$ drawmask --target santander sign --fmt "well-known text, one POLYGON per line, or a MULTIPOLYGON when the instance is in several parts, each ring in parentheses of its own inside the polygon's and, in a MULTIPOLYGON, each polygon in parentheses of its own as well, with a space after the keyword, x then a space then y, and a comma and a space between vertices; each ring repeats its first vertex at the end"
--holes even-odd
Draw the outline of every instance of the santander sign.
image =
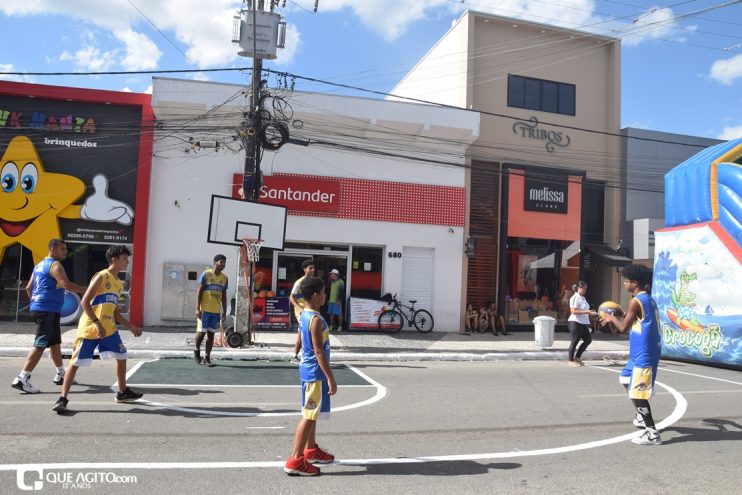
MULTIPOLYGON (((339 211, 340 187, 339 181, 328 179, 318 179, 311 177, 279 176, 264 176, 260 196, 260 202, 277 205, 286 206, 289 212, 311 212, 334 213, 339 211)), ((234 174, 233 197, 239 197, 239 188, 241 188, 242 174, 234 174)))

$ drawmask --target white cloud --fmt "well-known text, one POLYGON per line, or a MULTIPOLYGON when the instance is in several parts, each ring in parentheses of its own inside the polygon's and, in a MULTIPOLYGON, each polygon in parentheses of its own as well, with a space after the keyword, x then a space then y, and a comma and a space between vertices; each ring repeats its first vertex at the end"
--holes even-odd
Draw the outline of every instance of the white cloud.
POLYGON ((717 60, 712 64, 709 75, 712 79, 716 80, 726 85, 731 85, 735 79, 742 78, 742 53, 731 58, 722 60, 717 60))
MULTIPOLYGON (((667 8, 651 7, 645 12, 636 17, 633 22, 617 30, 616 34, 622 38, 622 42, 624 46, 635 46, 648 39, 657 39, 671 37, 672 31, 676 28, 677 21, 671 8, 667 8)), ((689 29, 690 33, 695 30, 689 29)))
POLYGON ((152 94, 153 89, 153 85, 149 85, 144 91, 144 93, 148 94, 152 94))
MULTIPOLYGON (((19 82, 33 82, 33 79, 28 76, 18 75, 12 75, 0 74, 0 80, 12 81, 19 82)), ((12 64, 4 64, 0 63, 0 72, 19 72, 17 68, 12 64)))
POLYGON ((154 42, 150 38, 143 34, 130 30, 119 30, 114 33, 115 37, 124 43, 125 47, 125 55, 120 62, 122 67, 127 70, 146 70, 156 68, 162 53, 154 42))
POLYGON ((212 79, 206 74, 208 73, 200 72, 196 72, 191 74, 191 78, 194 80, 199 81, 209 81, 212 79))
POLYGON ((718 139, 723 140, 730 140, 740 138, 742 138, 742 125, 734 127, 724 127, 723 131, 719 134, 718 139))
POLYGON ((126 86, 119 91, 123 92, 132 92, 132 90, 127 86, 126 86))
POLYGON ((87 71, 93 71, 95 72, 108 70, 114 62, 117 54, 117 50, 102 52, 95 46, 87 45, 73 53, 64 50, 58 59, 64 61, 71 61, 75 64, 77 68, 87 71))
MULTIPOLYGON (((192 64, 202 67, 211 67, 225 64, 237 59, 236 50, 231 43, 232 16, 243 3, 237 0, 209 0, 208 5, 202 0, 163 0, 156 2, 146 2, 142 0, 133 0, 134 5, 174 43, 180 42, 185 45, 183 49, 192 64)), ((136 58, 148 44, 142 35, 134 36, 136 27, 149 26, 149 22, 136 10, 128 0, 76 0, 72 2, 60 2, 56 0, 1 0, 0 12, 9 16, 60 15, 88 22, 115 35, 122 44, 121 50, 127 52, 121 63, 132 67, 152 64, 153 53, 147 54, 143 61, 136 58), (121 36, 125 31, 133 34, 121 36)), ((171 50, 177 50, 158 34, 156 45, 171 50)))
MULTIPOLYGON (((525 2, 521 0, 477 0, 474 6, 449 0, 407 0, 402 3, 396 0, 322 0, 319 7, 319 12, 335 11, 351 9, 365 27, 388 41, 392 41, 405 33, 410 24, 446 12, 460 13, 469 8, 482 12, 507 17, 513 17, 548 24, 553 24, 569 28, 578 28, 594 21, 595 2, 591 0, 565 0, 558 2, 525 2)), ((296 0, 295 3, 306 9, 311 9, 314 5, 314 0, 296 0)))

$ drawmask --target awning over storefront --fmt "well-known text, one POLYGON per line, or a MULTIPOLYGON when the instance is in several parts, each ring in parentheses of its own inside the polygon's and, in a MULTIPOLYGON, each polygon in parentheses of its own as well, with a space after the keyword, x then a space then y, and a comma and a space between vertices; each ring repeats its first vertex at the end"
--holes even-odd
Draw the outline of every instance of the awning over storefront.
POLYGON ((586 256, 590 255, 592 263, 601 263, 610 266, 615 266, 619 267, 631 264, 633 260, 622 255, 622 254, 605 244, 586 244, 584 248, 586 252, 586 256))

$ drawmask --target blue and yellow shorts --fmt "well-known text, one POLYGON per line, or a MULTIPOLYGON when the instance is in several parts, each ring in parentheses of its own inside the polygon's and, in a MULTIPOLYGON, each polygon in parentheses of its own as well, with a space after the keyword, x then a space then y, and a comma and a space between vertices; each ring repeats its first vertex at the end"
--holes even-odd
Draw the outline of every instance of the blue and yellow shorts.
POLYGON ((629 399, 649 400, 654 395, 654 384, 657 373, 657 365, 646 367, 641 367, 635 366, 631 359, 623 369, 619 378, 620 383, 628 386, 629 399))
POLYGON ((323 380, 302 382, 302 399, 301 403, 302 409, 302 418, 315 421, 319 419, 329 419, 331 410, 330 403, 329 386, 327 382, 323 380))
POLYGON ((72 356, 69 364, 80 367, 86 367, 91 365, 96 348, 102 359, 107 359, 126 360, 128 357, 126 346, 124 345, 117 330, 115 333, 102 339, 93 339, 77 338, 72 356))
POLYGON ((221 314, 202 311, 201 315, 200 324, 197 329, 198 333, 199 332, 207 331, 212 333, 219 329, 221 320, 221 314))

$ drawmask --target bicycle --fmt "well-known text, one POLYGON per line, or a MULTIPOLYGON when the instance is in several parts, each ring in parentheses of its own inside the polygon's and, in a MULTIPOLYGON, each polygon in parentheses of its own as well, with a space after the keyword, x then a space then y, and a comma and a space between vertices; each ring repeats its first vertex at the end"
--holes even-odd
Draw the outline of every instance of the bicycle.
POLYGON ((428 311, 424 309, 415 309, 416 300, 410 300, 410 306, 405 305, 400 303, 395 293, 388 302, 392 305, 384 309, 379 316, 378 321, 378 329, 390 333, 396 333, 400 331, 404 325, 405 320, 410 327, 414 326, 420 333, 428 333, 432 331, 434 326, 434 320, 432 314, 428 311))

